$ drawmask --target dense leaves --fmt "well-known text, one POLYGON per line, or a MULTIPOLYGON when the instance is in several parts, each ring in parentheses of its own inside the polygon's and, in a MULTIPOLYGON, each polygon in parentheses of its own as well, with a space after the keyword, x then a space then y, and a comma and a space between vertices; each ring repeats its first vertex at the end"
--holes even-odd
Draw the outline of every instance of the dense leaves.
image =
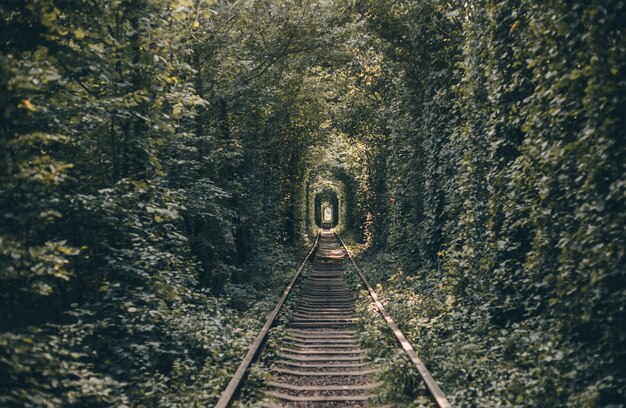
POLYGON ((374 218, 374 246, 389 254, 371 267, 388 271, 378 277, 389 281, 380 288, 399 309, 396 314, 423 353, 458 405, 560 406, 604 406, 624 404, 625 319, 624 309, 625 151, 624 127, 626 48, 623 23, 626 11, 624 2, 499 2, 358 2, 372 27, 387 44, 385 55, 399 79, 388 91, 391 140, 375 170, 385 178, 385 187, 396 200, 377 207, 381 216, 374 218))
POLYGON ((330 18, 325 7, 308 8, 298 2, 279 4, 253 2, 133 1, 32 0, 3 2, 0 6, 0 110, 2 115, 0 166, 0 345, 0 406, 125 405, 148 406, 210 404, 217 396, 261 321, 293 265, 284 245, 302 237, 293 188, 304 178, 306 150, 319 142, 315 131, 328 116, 315 82, 302 82, 303 75, 324 57, 316 54, 338 35, 318 20, 330 18))
MULTIPOLYGON (((623 1, 537 1, 287 0, 203 1, 187 0, 5 0, 0 5, 0 382, 1 406, 183 406, 212 404, 271 304, 293 265, 291 249, 305 244, 316 231, 316 205, 322 195, 336 201, 339 231, 366 245, 368 266, 392 312, 458 406, 604 406, 624 404, 625 375, 625 175, 626 7, 623 1)), ((387 363, 388 397, 410 402, 415 381, 387 363)), ((365 341, 379 341, 374 322, 365 341)), ((390 362, 402 361, 390 348, 390 362)))

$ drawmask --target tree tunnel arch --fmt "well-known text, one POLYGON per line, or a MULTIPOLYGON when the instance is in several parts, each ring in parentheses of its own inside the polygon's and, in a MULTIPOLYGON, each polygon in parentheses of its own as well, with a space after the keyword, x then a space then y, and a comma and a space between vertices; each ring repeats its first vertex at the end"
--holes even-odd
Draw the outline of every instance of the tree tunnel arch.
POLYGON ((315 223, 318 228, 325 228, 323 227, 335 228, 339 223, 339 199, 337 193, 332 188, 328 188, 316 193, 314 200, 315 219, 315 223))
POLYGON ((367 180, 368 173, 363 160, 363 146, 341 133, 334 133, 327 138, 327 143, 314 146, 307 151, 306 166, 303 170, 301 181, 298 185, 294 195, 294 236, 299 238, 304 242, 308 242, 316 236, 320 229, 322 215, 322 205, 327 202, 331 208, 333 219, 331 223, 335 231, 356 242, 363 242, 366 235, 368 207, 366 202, 369 196, 367 180))
POLYGON ((338 179, 331 177, 324 177, 320 176, 314 181, 309 183, 307 187, 307 230, 312 237, 324 226, 333 228, 340 233, 347 229, 346 221, 348 220, 347 191, 346 186, 338 179), (329 223, 323 221, 324 215, 322 210, 327 207, 331 208, 332 218, 329 223))

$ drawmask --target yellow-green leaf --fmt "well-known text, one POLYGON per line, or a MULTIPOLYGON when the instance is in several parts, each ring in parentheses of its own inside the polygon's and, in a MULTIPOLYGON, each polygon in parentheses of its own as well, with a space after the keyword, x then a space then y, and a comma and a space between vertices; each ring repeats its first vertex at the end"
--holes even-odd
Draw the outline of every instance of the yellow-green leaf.
POLYGON ((28 100, 30 99, 24 99, 18 104, 18 108, 22 109, 26 109, 32 112, 36 112, 37 110, 37 108, 28 100))
POLYGON ((79 40, 83 39, 84 38, 86 34, 84 30, 81 28, 79 28, 74 31, 74 36, 79 40))

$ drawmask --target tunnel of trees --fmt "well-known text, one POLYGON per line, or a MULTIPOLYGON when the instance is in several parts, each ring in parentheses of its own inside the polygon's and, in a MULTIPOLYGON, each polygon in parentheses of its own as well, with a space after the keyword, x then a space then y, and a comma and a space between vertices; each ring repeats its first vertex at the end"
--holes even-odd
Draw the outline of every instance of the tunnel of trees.
MULTIPOLYGON (((553 0, 549 1, 323 0, 3 0, 0 11, 0 405, 9 407, 104 406, 212 406, 287 282, 301 251, 309 245, 319 229, 322 203, 331 204, 335 229, 361 251, 360 260, 390 311, 455 406, 536 406, 625 407, 626 369, 626 174, 626 5, 625 1, 553 0)), ((387 373, 401 395, 411 380, 402 369, 387 373)))
POLYGON ((324 225, 330 228, 333 228, 337 226, 339 222, 339 200, 336 192, 330 189, 329 189, 318 192, 315 196, 314 207, 315 205, 315 223, 320 229, 324 225))

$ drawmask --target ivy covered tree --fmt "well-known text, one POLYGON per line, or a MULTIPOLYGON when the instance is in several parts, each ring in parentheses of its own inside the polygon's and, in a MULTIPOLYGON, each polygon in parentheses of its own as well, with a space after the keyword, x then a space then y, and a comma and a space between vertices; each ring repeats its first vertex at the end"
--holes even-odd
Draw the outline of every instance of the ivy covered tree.
POLYGON ((400 273, 411 275, 412 288, 405 280, 402 291, 433 294, 421 304, 434 323, 429 330, 411 325, 417 344, 433 339, 437 345, 424 351, 447 379, 460 405, 488 405, 496 402, 528 406, 607 406, 624 403, 624 317, 622 303, 624 284, 624 112, 624 3, 554 2, 371 2, 356 2, 371 28, 386 42, 385 57, 399 81, 386 88, 392 135, 376 171, 383 175, 385 189, 396 198, 393 203, 380 201, 374 222, 382 232, 374 235, 375 246, 397 258, 400 273), (476 363, 487 354, 498 362, 491 364, 476 363), (479 380, 468 388, 466 376, 479 380))

